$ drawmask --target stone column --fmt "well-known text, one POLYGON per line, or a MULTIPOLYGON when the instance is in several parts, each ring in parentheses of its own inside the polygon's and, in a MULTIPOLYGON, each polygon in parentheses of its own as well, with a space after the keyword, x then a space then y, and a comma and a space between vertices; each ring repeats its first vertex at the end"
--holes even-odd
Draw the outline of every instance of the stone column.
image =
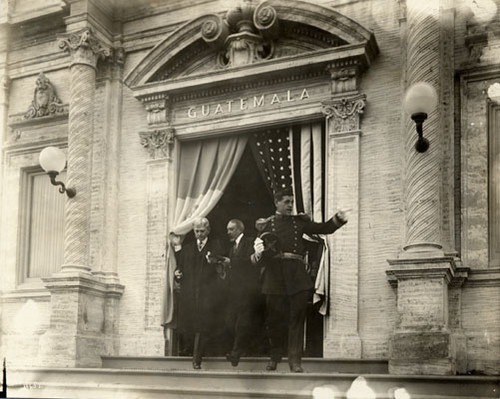
POLYGON ((172 355, 172 329, 162 328, 164 313, 164 307, 170 305, 164 302, 165 293, 168 286, 167 248, 168 227, 172 217, 172 206, 175 193, 173 162, 175 143, 174 129, 170 126, 170 101, 168 95, 160 94, 141 99, 147 112, 148 131, 139 132, 141 144, 148 153, 149 158, 146 162, 147 196, 147 236, 146 259, 146 271, 144 320, 145 336, 150 343, 151 355, 172 355))
MULTIPOLYGON (((0 101, 0 204, 2 199, 3 187, 2 181, 3 173, 3 146, 6 138, 7 128, 8 107, 9 101, 9 89, 8 62, 9 24, 4 24, 0 26, 0 101)), ((2 215, 0 211, 0 225, 2 225, 1 220, 2 215)), ((2 8, 6 11, 7 6, 5 4, 2 8)))
POLYGON ((89 28, 81 32, 68 35, 60 41, 60 47, 71 54, 70 87, 71 92, 68 129, 68 186, 76 189, 76 197, 66 200, 66 219, 64 263, 60 273, 42 279, 51 296, 50 328, 40 339, 40 364, 46 367, 101 367, 101 356, 117 354, 118 340, 119 300, 123 292, 124 287, 118 283, 118 278, 107 279, 98 274, 93 274, 90 259, 90 201, 91 197, 92 143, 93 134, 95 81, 97 60, 107 54, 110 50, 105 50, 94 37, 89 28))
POLYGON ((387 272, 391 284, 397 288, 397 315, 396 328, 390 343, 390 372, 397 374, 454 374, 456 370, 456 354, 455 335, 449 332, 449 284, 455 284, 456 279, 463 279, 463 271, 458 260, 451 254, 449 246, 452 240, 443 234, 454 234, 444 223, 443 212, 450 212, 445 205, 454 202, 444 196, 446 161, 447 152, 445 144, 453 130, 442 113, 450 110, 442 105, 452 101, 452 76, 447 76, 442 70, 450 63, 445 55, 448 50, 443 45, 448 33, 442 22, 443 16, 440 2, 420 2, 416 0, 407 0, 407 72, 406 87, 419 81, 427 82, 434 86, 439 96, 438 109, 430 114, 424 124, 424 136, 431 142, 427 152, 420 153, 415 150, 414 145, 417 137, 414 122, 405 114, 405 149, 404 158, 406 162, 404 177, 405 233, 403 250, 397 260, 388 260, 391 266, 387 272), (449 255, 442 249, 446 244, 449 255))
POLYGON ((88 28, 81 32, 72 34, 61 40, 59 46, 71 55, 70 82, 70 103, 68 129, 67 186, 76 189, 77 196, 67 201, 65 213, 65 242, 63 271, 88 271, 92 268, 89 263, 89 221, 91 189, 90 185, 91 177, 92 142, 96 69, 98 59, 109 55, 109 49, 105 49, 93 35, 88 28))
POLYGON ((332 98, 323 103, 323 112, 326 116, 327 155, 327 215, 335 214, 337 208, 352 209, 349 215, 349 221, 344 227, 328 238, 331 253, 330 270, 330 285, 329 314, 326 320, 324 351, 325 357, 348 358, 361 358, 362 345, 358 329, 359 307, 359 288, 358 284, 359 266, 359 165, 361 132, 360 127, 360 117, 365 106, 365 96, 357 92, 358 65, 354 62, 332 65, 328 68, 331 74, 332 98))

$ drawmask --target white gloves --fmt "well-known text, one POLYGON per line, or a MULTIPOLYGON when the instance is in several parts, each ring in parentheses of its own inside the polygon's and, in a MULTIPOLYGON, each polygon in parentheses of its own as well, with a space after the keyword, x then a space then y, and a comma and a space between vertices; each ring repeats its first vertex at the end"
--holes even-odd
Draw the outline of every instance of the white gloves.
POLYGON ((265 248, 264 247, 264 243, 262 239, 258 237, 257 237, 254 242, 254 253, 256 260, 259 260, 260 259, 265 248))
POLYGON ((176 271, 175 269, 174 276, 177 281, 178 281, 182 279, 183 274, 178 268, 176 271))

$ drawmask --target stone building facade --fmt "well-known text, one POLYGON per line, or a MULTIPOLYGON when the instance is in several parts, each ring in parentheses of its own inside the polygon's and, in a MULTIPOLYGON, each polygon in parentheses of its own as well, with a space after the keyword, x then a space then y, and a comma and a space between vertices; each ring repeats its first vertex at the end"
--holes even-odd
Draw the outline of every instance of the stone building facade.
POLYGON ((216 0, 129 1, 99 0, 2 1, 0 14, 0 183, 0 356, 19 366, 99 367, 101 355, 143 356, 164 354, 171 333, 164 334, 164 293, 168 287, 167 260, 168 234, 172 228, 178 159, 183 143, 276 128, 286 128, 314 121, 324 123, 326 195, 325 206, 330 213, 342 205, 352 208, 349 225, 328 239, 331 254, 328 272, 329 312, 324 321, 323 356, 332 358, 389 359, 390 371, 397 374, 496 374, 500 368, 500 143, 500 95, 494 89, 500 82, 500 1, 441 0, 425 2, 414 0, 269 0, 259 3, 216 0), (424 124, 424 135, 431 143, 427 153, 415 152, 415 124, 401 107, 406 88, 419 81, 429 82, 437 90, 439 103, 424 124), (59 147, 67 153, 68 169, 61 178, 78 193, 73 199, 60 195, 40 169, 37 155, 47 146, 59 147))

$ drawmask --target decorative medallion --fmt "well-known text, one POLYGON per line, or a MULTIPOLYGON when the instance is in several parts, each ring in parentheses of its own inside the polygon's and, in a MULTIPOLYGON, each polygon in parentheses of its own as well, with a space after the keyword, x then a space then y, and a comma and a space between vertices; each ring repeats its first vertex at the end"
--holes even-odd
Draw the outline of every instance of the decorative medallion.
POLYGON ((56 94, 55 89, 43 72, 41 72, 36 81, 36 86, 33 99, 31 105, 28 110, 24 115, 24 119, 30 119, 52 115, 61 114, 65 112, 65 108, 61 101, 56 94))

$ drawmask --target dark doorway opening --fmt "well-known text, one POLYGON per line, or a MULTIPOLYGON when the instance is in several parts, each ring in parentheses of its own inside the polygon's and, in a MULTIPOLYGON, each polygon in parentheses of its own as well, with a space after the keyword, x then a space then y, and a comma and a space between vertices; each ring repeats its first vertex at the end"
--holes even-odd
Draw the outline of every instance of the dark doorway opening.
POLYGON ((211 226, 212 234, 221 239, 225 239, 227 222, 232 219, 238 219, 242 220, 245 226, 245 233, 249 236, 256 236, 255 222, 258 218, 271 216, 274 212, 274 207, 273 200, 257 168, 256 162, 249 145, 245 149, 239 164, 222 197, 216 206, 208 216, 211 226))

